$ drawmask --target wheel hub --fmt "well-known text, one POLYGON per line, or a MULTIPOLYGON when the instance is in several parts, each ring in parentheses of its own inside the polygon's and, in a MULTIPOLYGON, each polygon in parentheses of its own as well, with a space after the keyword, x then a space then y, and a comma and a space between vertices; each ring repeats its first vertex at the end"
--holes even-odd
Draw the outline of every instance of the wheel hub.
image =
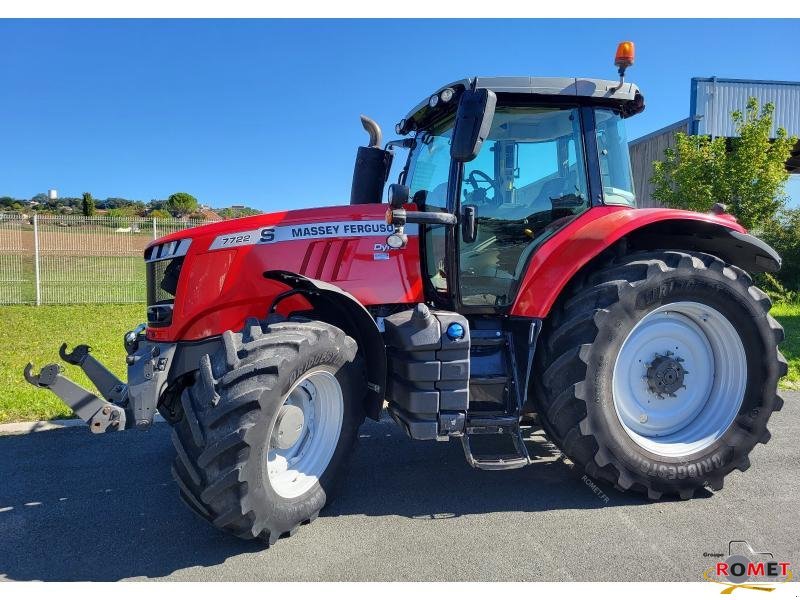
POLYGON ((662 456, 687 456, 710 446, 725 432, 735 418, 743 401, 747 378, 746 352, 737 330, 724 315, 707 304, 690 301, 680 301, 660 306, 641 318, 628 334, 617 355, 613 378, 614 406, 623 428, 641 448, 662 456))
POLYGON ((296 498, 308 491, 322 476, 336 449, 341 431, 344 412, 344 401, 342 389, 335 375, 322 368, 305 374, 293 385, 276 414, 267 454, 266 475, 274 491, 283 498, 296 498))
POLYGON ((676 391, 684 387, 684 377, 687 373, 681 364, 685 360, 679 357, 675 356, 668 350, 664 355, 658 354, 652 362, 647 368, 646 378, 650 391, 654 393, 661 398, 665 395, 674 397, 676 391))
POLYGON ((291 448, 298 440, 303 430, 305 420, 303 410, 296 406, 288 404, 284 404, 280 409, 273 432, 271 446, 283 450, 291 448))

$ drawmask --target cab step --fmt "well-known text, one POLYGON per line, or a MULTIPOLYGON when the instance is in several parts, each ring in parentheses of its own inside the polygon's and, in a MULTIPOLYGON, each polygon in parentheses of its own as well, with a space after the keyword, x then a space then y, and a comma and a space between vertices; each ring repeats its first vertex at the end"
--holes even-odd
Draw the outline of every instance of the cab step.
POLYGON ((464 433, 461 437, 462 446, 468 463, 472 467, 485 470, 503 470, 520 468, 531 464, 531 460, 524 442, 521 431, 518 417, 506 415, 499 416, 469 416, 464 433), (474 435, 510 435, 515 451, 514 453, 474 455, 469 438, 474 435))

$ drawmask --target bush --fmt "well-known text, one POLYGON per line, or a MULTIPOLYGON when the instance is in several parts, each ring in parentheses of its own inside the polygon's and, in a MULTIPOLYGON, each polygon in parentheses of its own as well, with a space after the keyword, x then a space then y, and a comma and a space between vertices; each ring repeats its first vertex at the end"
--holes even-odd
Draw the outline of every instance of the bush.
POLYGON ((746 229, 755 228, 774 216, 786 203, 785 185, 789 176, 784 165, 798 138, 788 136, 784 128, 778 127, 773 140, 772 133, 774 105, 769 102, 760 108, 756 98, 750 98, 745 111, 735 111, 730 115, 737 136, 729 139, 678 133, 675 138, 675 147, 666 149, 664 161, 655 161, 651 182, 654 186, 653 197, 667 206, 705 212, 716 202, 724 203, 746 229))
POLYGON ((129 206, 122 208, 116 208, 108 210, 107 215, 109 217, 108 222, 109 226, 113 228, 123 228, 131 226, 131 218, 136 216, 135 208, 129 206))
POLYGON ((782 268, 775 276, 765 275, 760 277, 760 282, 774 298, 790 302, 800 301, 800 208, 782 210, 774 217, 766 221, 763 225, 753 232, 774 248, 782 258, 782 268))
POLYGON ((161 209, 153 209, 148 214, 149 217, 159 219, 168 219, 172 217, 169 212, 165 210, 161 209))

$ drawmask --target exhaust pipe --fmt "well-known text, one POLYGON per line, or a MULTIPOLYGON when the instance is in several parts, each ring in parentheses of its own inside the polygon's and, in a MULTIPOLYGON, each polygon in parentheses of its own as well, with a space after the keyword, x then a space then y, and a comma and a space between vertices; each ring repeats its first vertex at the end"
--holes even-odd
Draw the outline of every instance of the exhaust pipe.
POLYGON ((364 129, 369 134, 369 145, 358 147, 351 189, 351 196, 350 205, 373 203, 382 203, 384 185, 388 177, 392 162, 393 152, 382 149, 382 132, 380 126, 372 119, 364 115, 360 115, 361 123, 364 129))
POLYGON ((372 119, 364 115, 360 115, 361 122, 364 129, 369 134, 369 147, 380 148, 382 140, 382 132, 380 126, 372 119))

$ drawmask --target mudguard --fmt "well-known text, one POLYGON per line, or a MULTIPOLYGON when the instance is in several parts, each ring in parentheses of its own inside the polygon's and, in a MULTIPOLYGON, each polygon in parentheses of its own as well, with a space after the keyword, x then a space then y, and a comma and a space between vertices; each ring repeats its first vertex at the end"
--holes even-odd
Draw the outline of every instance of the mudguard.
MULTIPOLYGON (((386 353, 382 335, 374 319, 367 309, 352 295, 333 284, 286 271, 274 270, 263 273, 265 278, 279 282, 291 288, 282 294, 284 299, 292 292, 300 293, 312 307, 314 315, 324 321, 340 328, 348 335, 356 340, 366 362, 365 369, 367 376, 367 395, 365 399, 365 414, 376 421, 379 417, 384 401, 387 372, 386 353)), ((274 299, 273 309, 277 307, 282 299, 280 295, 274 299)))
POLYGON ((594 208, 580 215, 546 241, 533 254, 518 288, 518 293, 510 311, 510 315, 541 318, 547 317, 556 300, 576 274, 603 251, 623 240, 628 251, 658 249, 691 250, 710 253, 751 273, 774 272, 780 268, 781 260, 777 253, 763 241, 751 235, 730 216, 706 214, 672 209, 636 209, 624 207, 603 206, 594 208))

